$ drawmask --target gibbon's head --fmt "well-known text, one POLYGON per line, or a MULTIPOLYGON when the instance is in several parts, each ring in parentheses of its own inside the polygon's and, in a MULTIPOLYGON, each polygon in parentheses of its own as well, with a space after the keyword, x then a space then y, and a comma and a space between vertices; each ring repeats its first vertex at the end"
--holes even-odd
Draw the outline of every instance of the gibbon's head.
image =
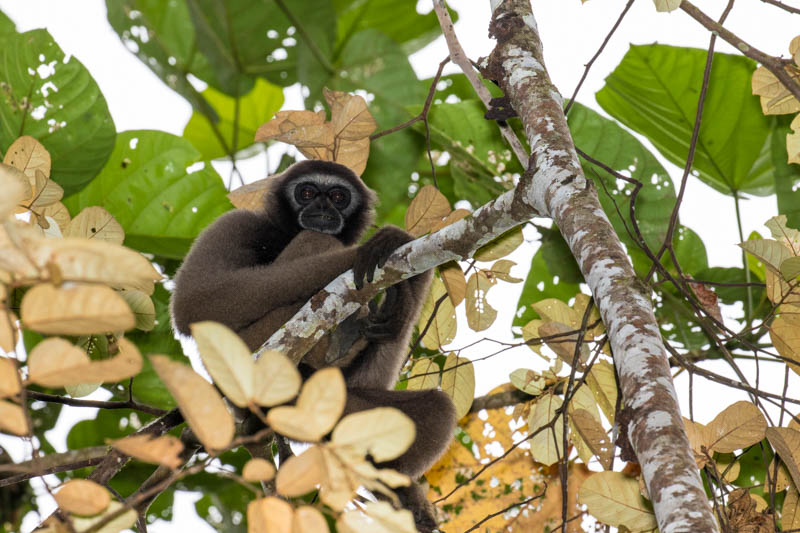
POLYGON ((288 220, 296 226, 295 230, 311 230, 333 235, 347 245, 355 243, 371 223, 374 217, 375 194, 347 167, 334 162, 314 160, 307 160, 294 164, 281 174, 272 178, 275 180, 267 198, 266 210, 269 215, 276 215, 284 221, 288 220))

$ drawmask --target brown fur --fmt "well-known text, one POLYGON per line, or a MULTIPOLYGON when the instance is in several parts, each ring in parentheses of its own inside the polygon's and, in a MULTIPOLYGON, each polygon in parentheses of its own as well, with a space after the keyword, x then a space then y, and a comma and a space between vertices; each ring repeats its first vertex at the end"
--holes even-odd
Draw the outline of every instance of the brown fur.
MULTIPOLYGON (((308 161, 291 166, 285 173, 273 178, 263 213, 238 210, 225 214, 198 237, 176 276, 171 308, 175 329, 184 334, 189 334, 189 324, 206 319, 224 323, 238 333, 252 350, 256 349, 293 315, 313 295, 335 278, 355 265, 370 269, 392 250, 412 237, 398 228, 383 228, 363 246, 355 245, 373 219, 374 194, 349 170, 335 163, 308 161), (358 210, 346 217, 343 231, 335 235, 300 229, 292 204, 286 197, 287 183, 310 174, 336 175, 357 189, 358 210)), ((391 334, 379 339, 360 337, 349 355, 332 363, 341 367, 348 387, 346 414, 384 405, 399 408, 416 423, 417 437, 407 453, 385 465, 414 477, 420 476, 442 455, 452 440, 455 423, 455 410, 449 397, 439 391, 392 391, 405 357, 409 340, 432 277, 431 271, 396 284, 391 310, 383 310, 383 325, 391 334)), ((323 365, 327 352, 342 343, 346 333, 359 333, 362 322, 355 317, 341 325, 332 335, 326 335, 301 363, 305 374, 323 365)), ((417 485, 398 491, 405 506, 412 510, 419 529, 424 532, 436 527, 423 492, 417 485)))

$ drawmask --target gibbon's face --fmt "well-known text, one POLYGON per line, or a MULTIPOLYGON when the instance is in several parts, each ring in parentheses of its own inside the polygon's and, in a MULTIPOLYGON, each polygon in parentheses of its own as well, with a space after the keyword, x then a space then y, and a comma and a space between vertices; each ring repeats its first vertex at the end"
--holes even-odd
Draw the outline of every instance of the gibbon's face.
POLYGON ((355 212, 361 204, 360 193, 351 183, 339 176, 322 174, 309 174, 298 177, 287 184, 285 194, 297 216, 297 222, 301 228, 334 235, 339 234, 344 227, 346 218, 355 212))

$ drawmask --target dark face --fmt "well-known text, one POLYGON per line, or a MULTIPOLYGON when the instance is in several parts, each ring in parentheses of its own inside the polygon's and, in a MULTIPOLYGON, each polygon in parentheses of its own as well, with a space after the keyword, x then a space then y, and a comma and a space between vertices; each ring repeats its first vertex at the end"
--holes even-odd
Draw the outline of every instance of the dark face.
POLYGON ((352 214, 359 206, 358 192, 349 182, 338 176, 319 174, 313 174, 300 177, 288 184, 286 194, 297 215, 297 222, 301 228, 336 235, 340 233, 344 227, 346 218, 352 214))

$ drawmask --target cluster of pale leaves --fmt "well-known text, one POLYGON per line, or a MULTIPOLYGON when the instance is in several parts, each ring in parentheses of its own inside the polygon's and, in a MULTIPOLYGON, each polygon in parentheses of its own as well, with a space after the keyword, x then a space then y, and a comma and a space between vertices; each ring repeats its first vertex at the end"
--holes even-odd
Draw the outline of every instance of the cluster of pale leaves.
MULTIPOLYGON (((366 167, 369 154, 370 142, 369 136, 377 127, 377 123, 369 112, 365 100, 360 96, 323 88, 323 94, 331 110, 331 120, 327 122, 325 111, 293 110, 279 111, 272 120, 262 125, 258 130, 255 137, 255 142, 264 142, 270 140, 277 140, 296 146, 303 155, 310 159, 335 162, 350 168, 355 174, 360 176, 366 167)), ((227 196, 237 208, 258 209, 263 205, 263 195, 268 187, 268 177, 238 188, 227 196)))
MULTIPOLYGON (((764 66, 760 66, 753 72, 752 83, 752 93, 760 97, 762 112, 766 115, 794 114, 800 112, 800 103, 775 75, 764 66)), ((790 126, 794 133, 787 134, 788 163, 800 163, 800 113, 792 121, 790 126)), ((800 79, 800 35, 790 40, 789 51, 794 63, 785 65, 786 72, 796 80, 800 79)))
POLYGON ((776 316, 769 325, 769 334, 775 348, 789 368, 800 375, 800 288, 796 279, 800 274, 800 231, 787 227, 785 215, 779 215, 768 220, 765 225, 770 229, 773 239, 755 239, 746 241, 740 244, 743 249, 762 263, 767 297, 772 303, 778 306, 776 316))
POLYGON ((134 375, 141 369, 142 359, 135 346, 122 337, 123 332, 134 327, 146 330, 153 328, 155 313, 150 295, 161 276, 144 256, 123 246, 124 231, 110 214, 100 207, 88 207, 72 218, 60 200, 63 195, 63 189, 50 179, 51 158, 45 148, 32 137, 21 137, 10 146, 0 167, 0 292, 0 349, 7 354, 15 353, 21 328, 29 329, 50 336, 36 345, 27 356, 27 376, 21 375, 17 358, 0 357, 0 431, 18 435, 30 435, 27 418, 19 400, 21 387, 29 383, 50 387, 63 387, 74 396, 86 395, 105 382, 116 382, 134 375), (85 349, 97 335, 108 341, 110 358, 99 361, 91 360, 85 349), (19 320, 11 310, 13 290, 27 288, 21 302, 19 320), (77 336, 77 343, 58 336, 77 336))

